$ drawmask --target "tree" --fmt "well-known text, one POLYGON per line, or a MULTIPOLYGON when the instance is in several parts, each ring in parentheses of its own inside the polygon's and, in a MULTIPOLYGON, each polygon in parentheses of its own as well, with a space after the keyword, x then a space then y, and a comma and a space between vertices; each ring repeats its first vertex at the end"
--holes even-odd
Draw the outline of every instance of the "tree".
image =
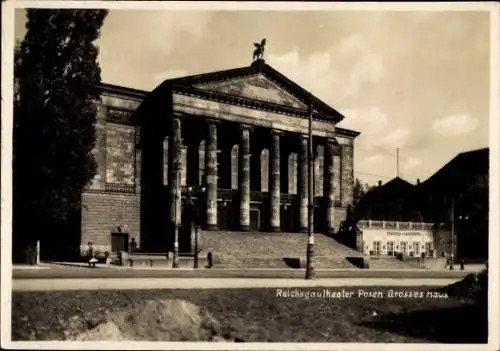
POLYGON ((366 194, 369 189, 367 185, 363 185, 360 179, 356 178, 354 183, 353 190, 353 207, 355 208, 356 206, 360 201, 366 194))
POLYGON ((35 240, 44 239, 52 243, 62 238, 60 229, 65 227, 71 214, 80 211, 81 194, 96 172, 96 163, 92 152, 95 144, 95 121, 100 93, 98 85, 101 79, 97 60, 98 50, 93 42, 99 37, 100 29, 107 14, 107 10, 59 10, 31 9, 27 12, 27 33, 16 56, 15 78, 16 87, 13 140, 13 244, 32 245, 35 240))

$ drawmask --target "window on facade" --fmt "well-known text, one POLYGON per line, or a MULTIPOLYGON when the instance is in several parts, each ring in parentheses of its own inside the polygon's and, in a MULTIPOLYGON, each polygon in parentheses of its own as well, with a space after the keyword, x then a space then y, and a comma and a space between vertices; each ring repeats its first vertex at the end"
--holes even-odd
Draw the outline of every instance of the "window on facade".
POLYGON ((401 251, 403 254, 407 254, 408 250, 408 243, 406 242, 401 242, 401 251))
POLYGON ((297 163, 298 165, 297 158, 297 153, 290 153, 288 159, 288 193, 291 194, 297 194, 297 163))
POLYGON ((268 192, 269 190, 269 150, 264 148, 261 152, 260 159, 261 181, 261 192, 268 192))
POLYGON ((414 242, 413 245, 413 251, 414 251, 416 256, 420 254, 420 243, 418 242, 414 242))
POLYGON ((394 242, 392 241, 388 241, 387 244, 387 254, 389 255, 393 255, 394 253, 394 242))
POLYGON ((235 144, 232 148, 231 153, 231 189, 236 190, 238 189, 238 172, 239 152, 239 146, 235 144))
POLYGON ((202 185, 204 181, 205 169, 205 151, 206 153, 205 146, 205 140, 202 140, 199 145, 198 150, 198 171, 199 169, 198 176, 198 185, 200 186, 202 185))
POLYGON ((431 255, 432 247, 432 242, 427 242, 426 241, 425 246, 426 255, 431 255))

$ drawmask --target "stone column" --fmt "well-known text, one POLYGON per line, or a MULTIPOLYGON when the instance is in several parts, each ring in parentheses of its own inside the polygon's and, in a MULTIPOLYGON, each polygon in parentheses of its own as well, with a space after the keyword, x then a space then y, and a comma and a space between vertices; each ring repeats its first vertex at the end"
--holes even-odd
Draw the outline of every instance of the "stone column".
POLYGON ((168 186, 170 197, 170 205, 171 213, 170 215, 171 223, 179 225, 181 221, 181 178, 180 180, 182 150, 181 129, 181 123, 180 118, 172 118, 171 131, 170 135, 168 139, 169 145, 169 159, 170 157, 169 166, 169 179, 168 186))
POLYGON ((308 232, 308 135, 300 135, 300 145, 299 168, 299 226, 300 232, 308 232))
POLYGON ((272 232, 280 232, 280 196, 281 192, 280 177, 280 136, 283 132, 272 130, 271 133, 272 141, 270 151, 270 178, 269 176, 270 184, 269 190, 270 208, 270 228, 272 232))
POLYGON ((326 144, 325 151, 325 170, 326 186, 324 190, 324 196, 326 200, 326 221, 328 234, 335 234, 335 176, 334 159, 338 152, 339 145, 335 139, 327 139, 326 144))
POLYGON ((207 203, 206 204, 206 226, 207 230, 218 230, 217 215, 217 174, 218 176, 217 167, 217 126, 215 121, 209 119, 208 124, 208 134, 206 142, 205 162, 206 162, 205 168, 206 194, 207 203))
POLYGON ((242 125, 241 128, 241 137, 239 149, 239 182, 240 204, 240 229, 247 232, 250 228, 250 126, 242 125))

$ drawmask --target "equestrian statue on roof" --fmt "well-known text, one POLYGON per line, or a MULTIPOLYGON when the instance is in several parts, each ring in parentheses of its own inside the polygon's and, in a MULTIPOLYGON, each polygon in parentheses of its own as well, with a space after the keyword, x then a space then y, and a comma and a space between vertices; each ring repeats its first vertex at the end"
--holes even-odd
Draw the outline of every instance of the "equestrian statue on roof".
POLYGON ((253 53, 253 60, 254 62, 263 58, 264 51, 266 43, 266 38, 262 39, 260 43, 254 43, 255 49, 253 53))

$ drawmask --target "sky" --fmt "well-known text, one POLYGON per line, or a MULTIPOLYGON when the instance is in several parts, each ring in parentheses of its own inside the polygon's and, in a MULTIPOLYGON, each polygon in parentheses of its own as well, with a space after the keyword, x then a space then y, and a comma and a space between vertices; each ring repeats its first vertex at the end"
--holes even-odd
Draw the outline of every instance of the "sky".
MULTIPOLYGON (((375 184, 380 180, 386 182, 397 176, 396 153, 399 148, 399 176, 412 183, 429 177, 460 152, 488 146, 490 57, 489 12, 469 11, 430 12, 426 11, 236 11, 110 10, 97 42, 103 82, 116 84, 138 89, 151 90, 167 78, 246 66, 251 63, 254 42, 267 38, 265 57, 267 63, 345 115, 345 119, 337 126, 362 132, 355 142, 354 168, 356 177, 364 183, 375 184)), ((24 9, 16 12, 16 38, 22 39, 25 33, 24 9)))

